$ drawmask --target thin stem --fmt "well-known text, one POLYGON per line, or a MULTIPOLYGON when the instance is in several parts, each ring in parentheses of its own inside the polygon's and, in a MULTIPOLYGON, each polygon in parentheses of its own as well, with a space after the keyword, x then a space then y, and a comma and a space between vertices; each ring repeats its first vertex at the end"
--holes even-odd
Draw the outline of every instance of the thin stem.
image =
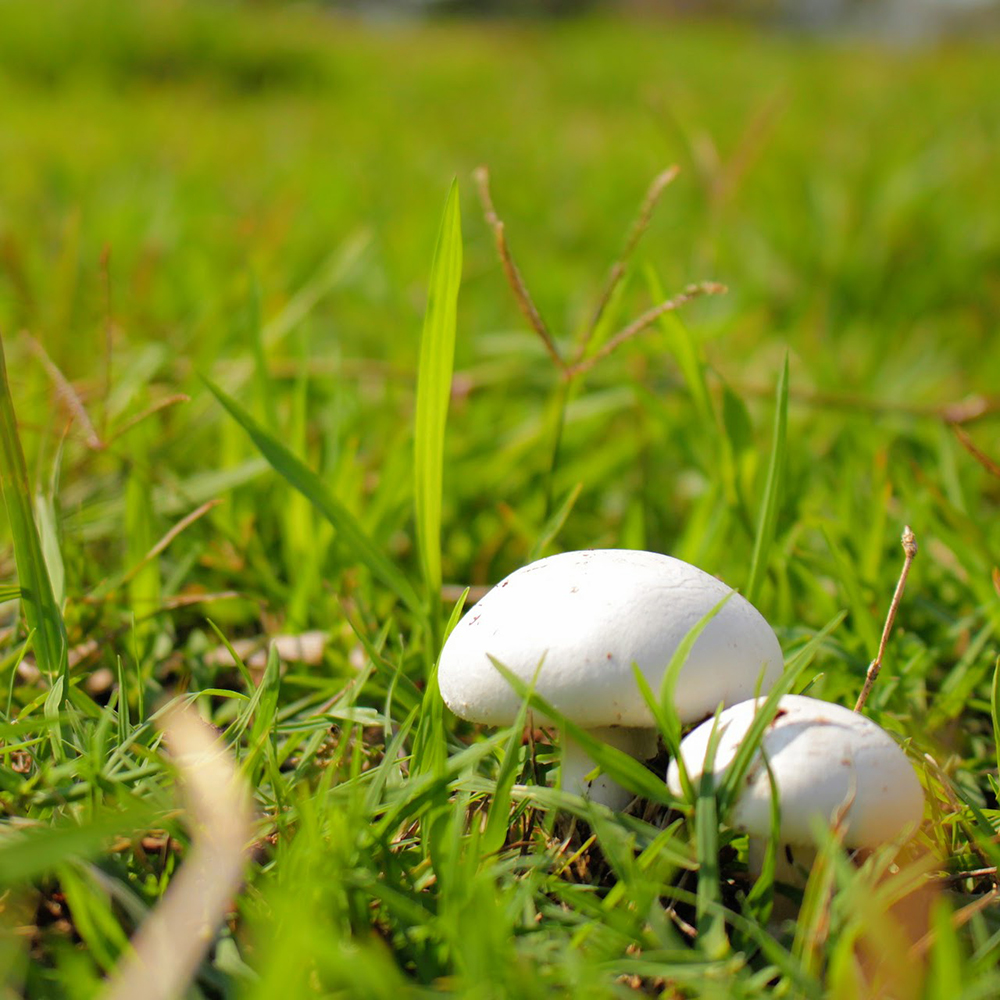
POLYGON ((645 331, 663 315, 677 309, 695 299, 707 295, 724 294, 727 290, 724 285, 714 282, 703 282, 689 285, 682 293, 651 308, 642 314, 612 337, 593 354, 574 363, 567 368, 567 377, 573 377, 588 371, 623 344, 645 331))
POLYGON ((106 435, 109 421, 109 403, 112 381, 112 365, 114 338, 114 326, 112 300, 111 269, 111 247, 106 243, 102 250, 100 261, 101 274, 104 288, 104 383, 102 389, 102 433, 106 435))
POLYGON ((504 224, 495 211, 490 193, 488 168, 481 166, 475 170, 474 175, 487 224, 493 229, 497 249, 505 275, 523 315, 531 327, 539 336, 552 360, 561 371, 565 371, 566 365, 561 356, 550 332, 532 300, 524 281, 512 257, 506 240, 504 224))
POLYGON ((889 608, 876 656, 868 669, 863 687, 853 711, 861 712, 877 678, 881 667, 882 660, 898 607, 902 598, 911 564, 917 553, 918 549, 914 534, 909 526, 905 526, 901 541, 904 552, 904 561, 896 588, 889 608))
POLYGON ((628 261, 649 225, 654 210, 665 188, 675 179, 679 172, 679 166, 673 165, 656 176, 650 186, 636 218, 627 235, 624 247, 619 257, 612 265, 593 315, 583 337, 574 354, 573 363, 579 362, 583 357, 598 327, 609 302, 625 273, 628 261))
POLYGON ((159 400, 136 415, 128 419, 113 431, 106 439, 106 444, 109 444, 150 416, 170 406, 190 401, 190 397, 182 393, 178 393, 159 400))
POLYGON ((55 388, 59 398, 70 413, 84 431, 87 446, 93 450, 98 451, 105 449, 105 444, 98 434, 79 396, 73 387, 50 357, 41 343, 27 331, 22 331, 22 335, 25 339, 32 353, 40 360, 55 388))
POLYGON ((951 428, 961 444, 983 468, 993 476, 1000 477, 1000 465, 976 447, 970 437, 958 424, 954 423, 951 428))

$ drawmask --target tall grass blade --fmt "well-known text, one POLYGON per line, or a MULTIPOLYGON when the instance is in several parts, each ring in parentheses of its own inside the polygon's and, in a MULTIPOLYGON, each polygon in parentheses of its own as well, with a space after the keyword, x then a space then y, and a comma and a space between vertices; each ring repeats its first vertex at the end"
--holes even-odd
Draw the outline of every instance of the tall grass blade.
POLYGON ((788 388, 788 359, 786 355, 776 394, 777 402, 770 460, 751 561, 751 567, 745 595, 749 603, 755 603, 766 574, 770 550, 774 540, 783 484, 786 451, 788 388))
POLYGON ((728 949, 723 913, 711 904, 722 904, 718 852, 719 819, 714 776, 715 759, 721 734, 718 725, 718 712, 713 730, 708 742, 702 775, 700 779, 695 806, 695 841, 698 864, 697 895, 697 926, 699 942, 708 956, 714 959, 722 957, 728 949))
POLYGON ((496 783, 496 787, 488 813, 486 826, 480 846, 483 857, 496 853, 503 847, 507 837, 510 820, 511 792, 517 776, 523 732, 528 710, 527 702, 523 702, 511 728, 509 738, 504 747, 503 758, 496 783))
POLYGON ((405 577, 399 570, 371 540, 355 517, 332 493, 323 481, 299 459, 269 433, 239 404, 208 379, 204 379, 206 385, 224 407, 244 429, 270 465, 291 485, 306 497, 337 531, 338 537, 371 572, 412 610, 422 615, 423 611, 420 599, 405 577))
POLYGON ((442 580, 440 547, 444 440, 453 374, 457 300, 462 268, 462 242, 457 181, 453 181, 447 197, 434 252, 426 312, 422 331, 416 397, 414 459, 416 531, 422 569, 430 604, 431 620, 436 623, 440 616, 440 595, 442 580))
POLYGON ((64 677, 63 695, 68 688, 68 645, 64 621, 50 581, 33 512, 32 496, 29 485, 24 455, 18 433, 16 416, 9 388, 4 350, 0 339, 0 482, 9 519, 24 611, 29 631, 34 632, 34 652, 39 668, 51 678, 64 677))
POLYGON ((766 845, 761 872, 746 899, 747 909, 756 921, 764 927, 769 923, 773 908, 774 886, 777 863, 777 852, 781 841, 780 834, 781 812, 779 791, 774 773, 767 754, 761 750, 761 761, 767 773, 770 791, 770 834, 766 845))
POLYGON ((542 527, 534 544, 529 554, 528 561, 532 562, 542 557, 547 546, 552 542, 562 529, 583 489, 583 483, 579 482, 571 488, 559 506, 551 515, 542 527))
POLYGON ((991 715, 994 738, 994 751, 997 761, 998 771, 1000 771, 1000 655, 995 662, 994 673, 991 688, 991 715))

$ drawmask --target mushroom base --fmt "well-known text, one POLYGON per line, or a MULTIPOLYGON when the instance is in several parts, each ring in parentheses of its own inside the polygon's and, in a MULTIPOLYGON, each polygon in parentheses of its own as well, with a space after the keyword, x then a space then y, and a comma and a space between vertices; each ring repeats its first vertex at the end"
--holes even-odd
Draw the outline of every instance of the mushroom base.
MULTIPOLYGON (((602 773, 589 782, 586 777, 598 766, 580 745, 567 736, 564 746, 561 776, 561 785, 565 790, 576 792, 615 811, 623 810, 635 796, 602 773)), ((619 727, 604 727, 589 730, 590 734, 601 741, 622 751, 639 760, 648 760, 655 756, 658 748, 658 738, 656 729, 619 727)))

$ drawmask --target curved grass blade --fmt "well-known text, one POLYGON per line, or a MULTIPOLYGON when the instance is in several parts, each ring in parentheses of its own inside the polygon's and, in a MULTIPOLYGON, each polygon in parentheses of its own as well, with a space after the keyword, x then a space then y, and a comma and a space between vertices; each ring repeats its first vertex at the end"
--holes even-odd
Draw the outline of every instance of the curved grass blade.
POLYGON ((695 643, 707 626, 734 595, 736 591, 730 591, 707 612, 687 633, 678 645, 667 665, 661 682, 659 696, 661 711, 671 727, 670 738, 670 745, 679 744, 682 724, 675 706, 674 695, 680 673, 695 643))
POLYGON ((495 790, 489 808, 485 830, 480 844, 481 856, 485 858, 500 851, 507 838, 510 821, 511 793, 518 773, 522 735, 527 717, 528 707, 527 702, 523 702, 511 728, 508 740, 504 747, 502 763, 497 777, 495 790))
POLYGON ((439 618, 442 576, 440 547, 444 440, 453 374, 457 300, 462 268, 462 242, 457 181, 453 181, 447 198, 434 253, 427 305, 421 339, 415 415, 414 458, 416 532, 425 584, 429 598, 431 618, 436 624, 439 618))
POLYGON ((776 391, 777 402, 770 460, 751 561, 751 567, 745 595, 750 604, 755 603, 766 574, 770 550, 774 540, 783 484, 786 452, 788 391, 788 360, 787 354, 776 391))
POLYGON ((696 915, 699 942, 711 959, 719 959, 725 955, 729 947, 723 914, 713 904, 722 905, 718 852, 719 819, 714 776, 715 759, 721 734, 718 725, 718 710, 709 740, 695 805, 695 841, 698 866, 696 915))
POLYGON ((423 616, 422 602, 406 578, 399 570, 371 540, 355 517, 332 493, 320 477, 262 427, 243 407, 208 379, 203 377, 205 384, 224 407, 244 429, 270 465, 292 486, 307 498, 314 506, 336 529, 338 537, 369 570, 413 611, 423 616))
POLYGON ((991 713, 995 752, 998 768, 1000 770, 1000 655, 996 659, 993 679, 991 687, 991 713))
POLYGON ((542 557, 547 546, 552 542, 562 529, 583 489, 583 482, 578 482, 567 494, 558 507, 551 515, 539 531, 538 536, 529 554, 528 562, 532 562, 542 557))
POLYGON ((780 822, 781 818, 780 797, 776 779, 767 754, 761 751, 761 760, 768 777, 770 792, 770 835, 765 848, 764 859, 761 872, 746 898, 747 910, 761 926, 766 926, 770 920, 773 907, 774 886, 777 860, 777 852, 780 841, 780 822))
POLYGON ((63 694, 68 687, 68 645, 64 621, 51 584, 33 511, 32 494, 29 486, 25 460, 18 432, 16 416, 9 388, 4 350, 0 339, 0 481, 9 519, 23 607, 29 631, 34 633, 33 647, 39 668, 52 679, 64 677, 63 694))

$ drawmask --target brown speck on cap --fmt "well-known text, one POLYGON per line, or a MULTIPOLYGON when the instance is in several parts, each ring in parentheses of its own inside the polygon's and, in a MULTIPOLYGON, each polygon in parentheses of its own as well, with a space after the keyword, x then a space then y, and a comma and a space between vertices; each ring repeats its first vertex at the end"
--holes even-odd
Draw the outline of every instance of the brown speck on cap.
POLYGON ((779 708, 775 714, 772 720, 768 726, 773 727, 777 725, 779 719, 783 716, 788 714, 788 710, 784 708, 779 708))

